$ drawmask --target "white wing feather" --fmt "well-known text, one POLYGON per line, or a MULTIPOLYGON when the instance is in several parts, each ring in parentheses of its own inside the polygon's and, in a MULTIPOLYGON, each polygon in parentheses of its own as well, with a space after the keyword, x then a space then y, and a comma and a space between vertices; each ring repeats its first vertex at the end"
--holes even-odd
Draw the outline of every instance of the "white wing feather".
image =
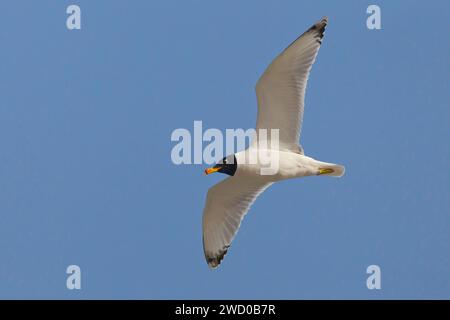
POLYGON ((203 215, 203 244, 205 257, 209 266, 214 268, 218 266, 226 253, 234 237, 238 230, 243 218, 256 198, 271 184, 258 179, 250 179, 246 177, 233 176, 226 179, 215 185, 209 189, 203 215))
MULTIPOLYGON (((304 108, 304 99, 307 82, 311 68, 316 58, 327 23, 326 17, 314 25, 298 38, 279 55, 269 66, 258 81, 256 89, 258 104, 257 129, 258 134, 260 129, 267 129, 270 136, 270 129, 279 129, 279 138, 280 150, 288 150, 302 153, 301 147, 299 147, 299 141, 304 108)), ((258 136, 258 141, 265 140, 263 135, 258 136)))

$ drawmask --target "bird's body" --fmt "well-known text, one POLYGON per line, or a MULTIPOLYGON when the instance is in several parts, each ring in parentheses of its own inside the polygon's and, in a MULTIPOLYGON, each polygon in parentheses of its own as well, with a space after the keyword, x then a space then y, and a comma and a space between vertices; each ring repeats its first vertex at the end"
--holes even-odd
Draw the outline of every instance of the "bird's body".
POLYGON ((205 255, 208 265, 214 268, 220 264, 241 224, 242 219, 258 196, 272 184, 278 181, 300 177, 322 175, 341 177, 346 169, 340 165, 319 161, 305 155, 299 141, 304 108, 304 98, 309 72, 318 52, 328 18, 324 18, 309 29, 289 46, 272 62, 258 81, 256 88, 258 103, 258 113, 255 139, 249 148, 224 158, 212 168, 205 170, 206 173, 221 172, 230 176, 209 189, 203 214, 203 243, 205 255), (277 135, 271 135, 274 129, 277 135))
POLYGON ((262 181, 273 182, 294 178, 316 175, 320 175, 320 169, 332 169, 333 172, 323 174, 335 176, 342 176, 345 170, 342 166, 330 163, 319 161, 312 158, 296 152, 268 149, 260 149, 251 147, 243 151, 239 152, 235 154, 237 162, 237 170, 234 177, 248 176, 246 178, 254 178, 259 177, 262 181), (249 163, 249 159, 277 159, 278 167, 273 174, 261 174, 261 169, 269 166, 262 160, 255 163, 249 163))

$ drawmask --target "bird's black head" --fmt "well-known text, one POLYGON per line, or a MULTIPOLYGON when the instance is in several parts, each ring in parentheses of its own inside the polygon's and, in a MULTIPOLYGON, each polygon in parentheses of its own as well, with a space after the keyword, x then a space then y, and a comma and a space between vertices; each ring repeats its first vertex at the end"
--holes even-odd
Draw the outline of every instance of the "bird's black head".
POLYGON ((234 175, 237 169, 237 163, 236 158, 234 154, 225 157, 214 166, 214 167, 206 169, 205 172, 206 175, 216 172, 220 172, 231 176, 235 176, 234 175))

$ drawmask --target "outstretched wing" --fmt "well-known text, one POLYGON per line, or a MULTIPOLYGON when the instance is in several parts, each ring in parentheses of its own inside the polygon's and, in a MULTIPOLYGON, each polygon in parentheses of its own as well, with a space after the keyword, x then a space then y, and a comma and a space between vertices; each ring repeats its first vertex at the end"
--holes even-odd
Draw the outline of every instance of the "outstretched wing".
POLYGON ((233 176, 226 179, 215 185, 209 189, 203 214, 203 244, 206 261, 210 267, 215 268, 220 264, 240 226, 242 220, 252 204, 255 200, 271 183, 264 182, 259 179, 250 179, 246 177, 233 176))
POLYGON ((279 138, 280 150, 299 151, 299 141, 304 109, 304 97, 310 70, 315 60, 320 47, 327 21, 326 16, 298 38, 279 55, 269 66, 258 81, 256 88, 258 107, 257 126, 258 140, 265 140, 264 137, 259 135, 259 129, 267 129, 270 136, 270 129, 279 129, 279 138))

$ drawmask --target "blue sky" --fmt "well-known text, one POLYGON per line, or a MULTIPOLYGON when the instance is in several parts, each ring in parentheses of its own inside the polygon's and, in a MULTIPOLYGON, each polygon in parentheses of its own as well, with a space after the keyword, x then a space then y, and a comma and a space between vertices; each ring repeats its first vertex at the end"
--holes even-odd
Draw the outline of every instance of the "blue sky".
POLYGON ((0 25, 0 161, 0 298, 115 298, 160 299, 273 298, 277 299, 330 298, 450 298, 450 107, 450 40, 450 3, 446 1, 236 1, 43 1, 2 1, 0 25), (201 237, 201 216, 207 189, 225 177, 221 175, 203 176, 204 165, 174 165, 170 159, 172 131, 177 128, 193 129, 194 120, 202 120, 204 128, 253 128, 256 116, 254 85, 270 61, 295 38, 326 14, 330 22, 309 82, 301 143, 307 154, 321 160, 345 164, 347 174, 339 180, 325 177, 290 180, 274 185, 258 199, 247 216, 221 268, 209 271, 203 256, 201 237), (66 28, 66 6, 77 3, 82 10, 82 29, 70 31, 66 28), (65 268, 74 263, 82 269, 82 290, 67 290, 65 268), (382 290, 366 289, 366 268, 373 263, 382 267, 382 290), (381 7, 382 30, 366 29, 366 7, 373 2, 381 7))

